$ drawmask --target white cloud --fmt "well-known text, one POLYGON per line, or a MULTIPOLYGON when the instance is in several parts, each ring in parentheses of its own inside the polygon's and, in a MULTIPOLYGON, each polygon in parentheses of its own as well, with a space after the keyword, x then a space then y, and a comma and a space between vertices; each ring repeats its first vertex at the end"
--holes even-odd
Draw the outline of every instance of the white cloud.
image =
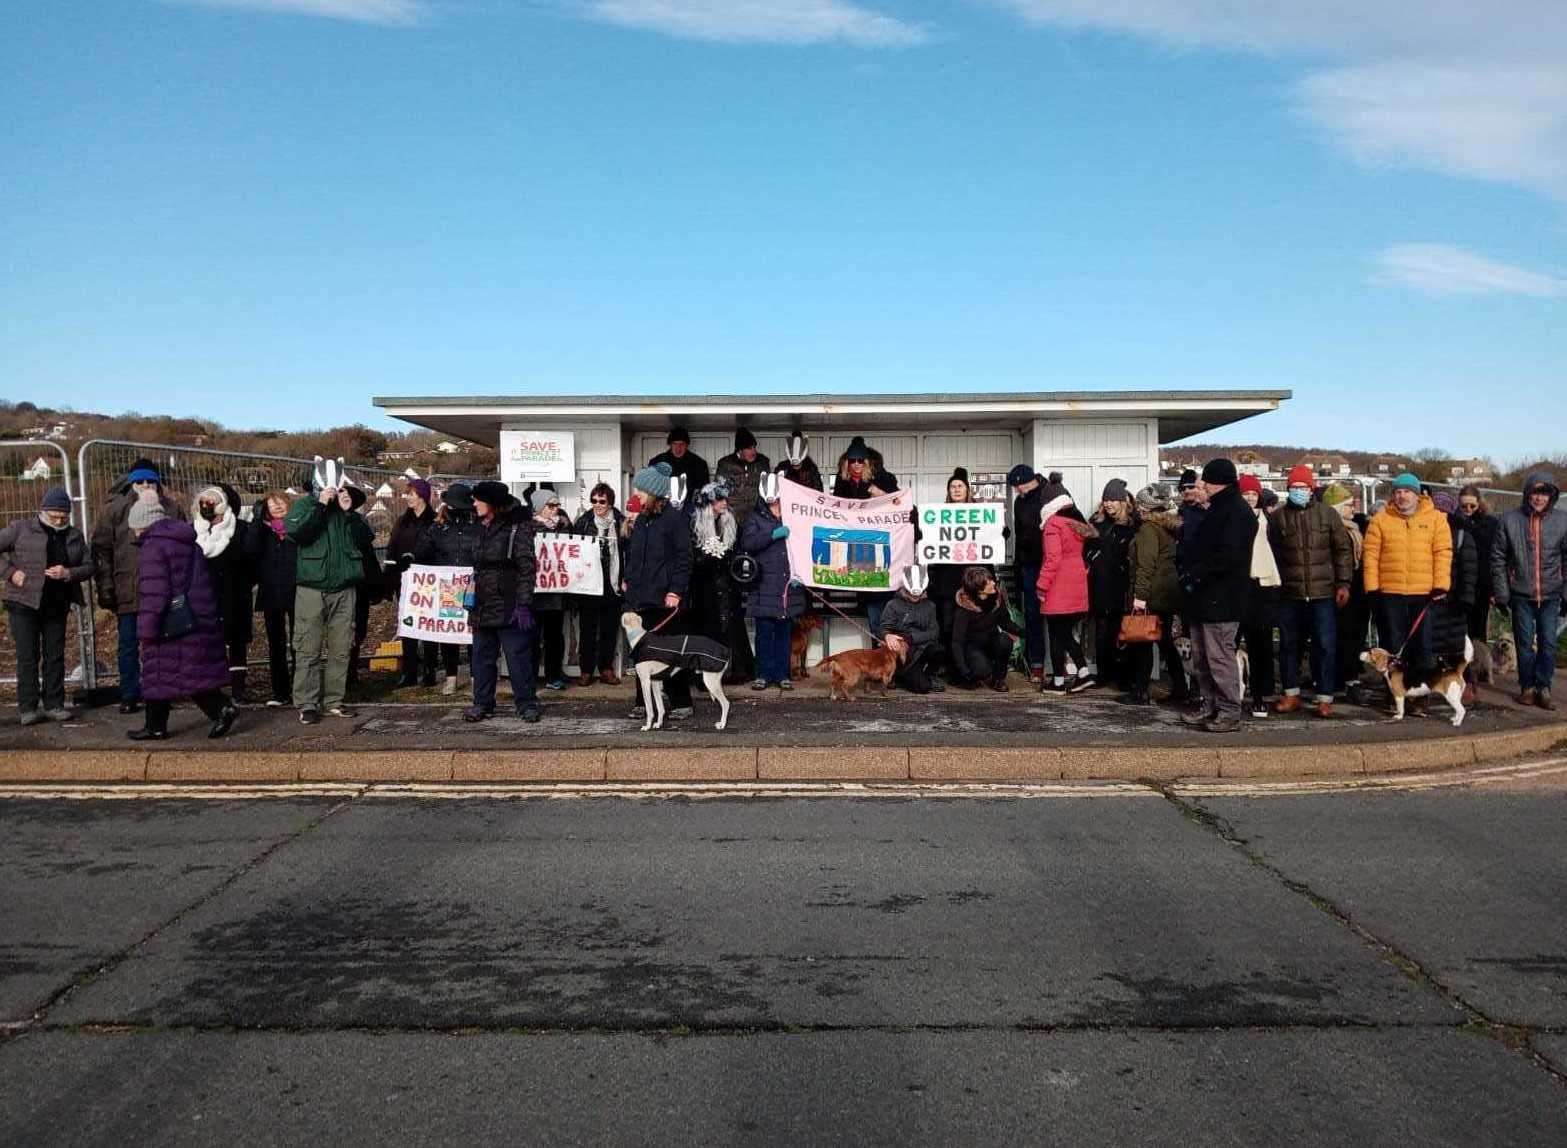
POLYGON ((676 37, 708 41, 806 44, 836 41, 870 47, 904 46, 923 42, 927 37, 923 28, 871 10, 846 0, 587 0, 586 11, 590 17, 601 22, 662 32, 676 37))
POLYGON ((1556 0, 995 0, 1039 24, 1138 35, 1176 46, 1293 55, 1310 61, 1298 91, 1301 111, 1366 163, 1410 163, 1451 174, 1513 183, 1567 200, 1567 3, 1556 0))
POLYGON ((425 0, 177 0, 190 5, 300 14, 357 22, 397 26, 416 24, 425 14, 425 0))
POLYGON ((1402 244, 1386 248, 1378 257, 1376 282, 1405 287, 1435 296, 1492 295, 1521 295, 1539 298, 1567 298, 1567 278, 1537 272, 1495 261, 1457 247, 1439 244, 1402 244))

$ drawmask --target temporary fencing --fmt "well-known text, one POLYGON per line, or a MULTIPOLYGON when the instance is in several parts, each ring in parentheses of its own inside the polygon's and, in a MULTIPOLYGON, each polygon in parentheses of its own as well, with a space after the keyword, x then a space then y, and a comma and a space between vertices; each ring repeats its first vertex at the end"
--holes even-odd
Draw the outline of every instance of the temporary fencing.
MULTIPOLYGON (((53 487, 60 486, 73 498, 73 523, 82 525, 81 509, 67 453, 58 442, 39 439, 0 440, 0 529, 17 520, 35 516, 40 512, 45 494, 53 487)), ((73 609, 67 632, 66 670, 69 682, 84 682, 90 677, 92 620, 91 607, 73 609)), ((9 633, 9 619, 5 618, 0 624, 4 629, 0 650, 0 679, 13 679, 16 669, 16 649, 9 633)))
MULTIPOLYGON (((109 498, 122 488, 133 465, 142 458, 152 461, 167 495, 189 511, 198 494, 208 487, 226 485, 238 492, 243 519, 253 518, 255 504, 273 490, 302 496, 310 491, 314 459, 106 439, 97 439, 82 443, 77 455, 79 525, 89 540, 109 498)), ((401 510, 398 484, 409 476, 405 472, 348 464, 343 468, 349 480, 367 493, 363 514, 375 533, 377 547, 384 549, 401 510)), ((118 674, 108 660, 95 657, 98 643, 95 627, 87 627, 84 634, 84 683, 89 690, 118 674)), ((461 476, 436 474, 429 478, 438 485, 464 480, 461 476)), ((98 621, 113 628, 113 619, 106 615, 98 621)))

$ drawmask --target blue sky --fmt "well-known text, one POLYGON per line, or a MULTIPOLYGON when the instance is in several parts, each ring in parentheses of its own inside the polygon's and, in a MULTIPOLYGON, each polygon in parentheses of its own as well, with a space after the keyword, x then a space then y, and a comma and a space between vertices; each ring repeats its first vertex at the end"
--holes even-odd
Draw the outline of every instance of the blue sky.
POLYGON ((1231 438, 1515 456, 1567 449, 1567 5, 1555 0, 1250 0, 887 0, 11 0, 0 64, 0 394, 91 409, 158 411, 282 428, 376 419, 371 394, 734 392, 1282 387, 1297 393, 1285 412, 1234 427, 1231 438))

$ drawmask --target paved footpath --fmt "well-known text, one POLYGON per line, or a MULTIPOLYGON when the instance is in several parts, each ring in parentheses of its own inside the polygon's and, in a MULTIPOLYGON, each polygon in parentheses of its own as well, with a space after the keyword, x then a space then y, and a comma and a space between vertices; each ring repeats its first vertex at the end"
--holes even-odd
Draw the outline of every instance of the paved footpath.
POLYGON ((864 788, 636 790, 481 791, 369 785, 184 791, 172 800, 118 787, 47 798, 12 789, 0 803, 0 1144, 488 1143, 683 1144, 1137 1143, 1530 1146, 1567 1142, 1567 759, 1466 775, 1404 776, 1395 787, 1200 783, 870 790, 864 788))

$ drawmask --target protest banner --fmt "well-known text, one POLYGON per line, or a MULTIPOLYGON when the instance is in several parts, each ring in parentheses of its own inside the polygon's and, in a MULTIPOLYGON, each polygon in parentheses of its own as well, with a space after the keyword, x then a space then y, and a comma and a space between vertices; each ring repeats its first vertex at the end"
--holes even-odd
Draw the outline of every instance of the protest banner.
POLYGON ((536 562, 535 591, 596 596, 603 593, 603 575, 600 546, 597 540, 586 536, 550 533, 536 535, 536 562))
POLYGON ((440 567, 413 565, 404 572, 401 582, 397 635, 401 637, 448 644, 470 645, 473 640, 464 599, 472 584, 472 569, 467 567, 440 567))
POLYGON ((914 561, 914 528, 910 516, 913 495, 903 491, 867 500, 840 499, 782 478, 781 483, 781 521, 790 529, 787 545, 792 575, 801 583, 818 588, 875 591, 896 590, 902 586, 901 569, 914 561))
POLYGON ((501 479, 508 483, 547 482, 570 482, 576 480, 574 441, 574 431, 501 430, 499 445, 501 479))
POLYGON ((919 507, 920 537, 917 545, 918 561, 925 565, 955 564, 974 565, 991 565, 1003 562, 1005 557, 1004 524, 1005 506, 999 504, 960 503, 927 505, 919 507))

